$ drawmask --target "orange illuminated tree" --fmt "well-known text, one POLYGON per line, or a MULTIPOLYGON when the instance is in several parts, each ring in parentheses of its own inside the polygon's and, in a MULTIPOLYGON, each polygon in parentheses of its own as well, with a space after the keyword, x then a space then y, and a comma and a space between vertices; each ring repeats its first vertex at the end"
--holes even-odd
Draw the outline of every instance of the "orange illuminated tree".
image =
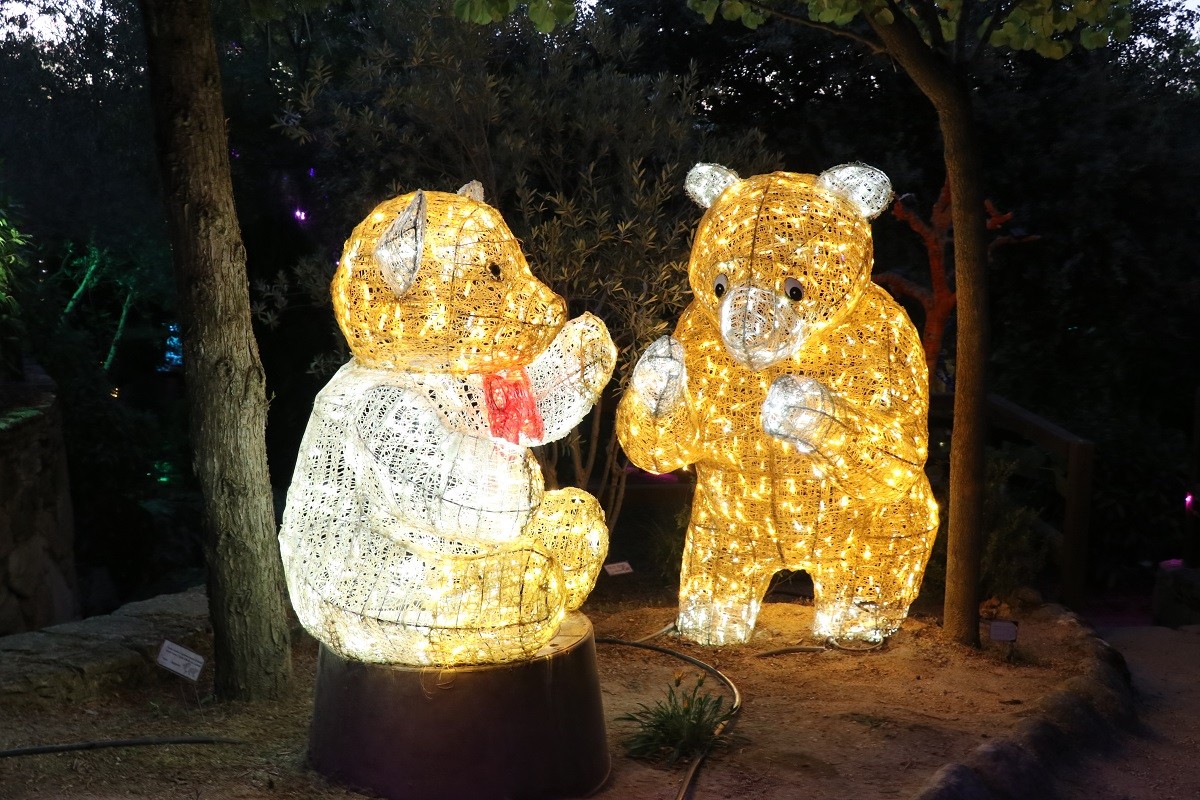
MULTIPOLYGON (((940 390, 936 373, 940 357, 945 331, 956 306, 957 294, 951 286, 952 261, 946 257, 952 242, 952 225, 950 184, 947 178, 926 220, 921 218, 913 205, 902 198, 896 200, 891 208, 893 216, 907 224, 921 239, 926 251, 929 266, 930 286, 924 286, 894 270, 876 274, 873 279, 899 300, 909 299, 919 303, 923 311, 922 341, 932 388, 940 390)), ((987 231, 999 231, 1013 219, 1013 212, 1000 213, 991 200, 984 199, 987 231)), ((1034 241, 1041 237, 1009 233, 996 236, 986 245, 989 257, 998 248, 1010 244, 1034 241)))

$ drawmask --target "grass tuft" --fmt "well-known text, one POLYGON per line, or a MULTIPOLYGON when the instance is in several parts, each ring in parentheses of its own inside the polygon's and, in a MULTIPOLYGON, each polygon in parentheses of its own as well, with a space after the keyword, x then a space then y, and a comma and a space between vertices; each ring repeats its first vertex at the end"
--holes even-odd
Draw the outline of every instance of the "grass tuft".
POLYGON ((632 723, 636 729, 622 740, 630 757, 653 761, 662 761, 671 766, 681 759, 687 760, 724 741, 719 734, 735 712, 733 708, 725 706, 725 697, 702 691, 706 676, 700 673, 691 689, 681 689, 685 674, 677 672, 672 684, 668 686, 666 698, 655 703, 653 707, 639 703, 640 710, 618 717, 618 721, 632 723))

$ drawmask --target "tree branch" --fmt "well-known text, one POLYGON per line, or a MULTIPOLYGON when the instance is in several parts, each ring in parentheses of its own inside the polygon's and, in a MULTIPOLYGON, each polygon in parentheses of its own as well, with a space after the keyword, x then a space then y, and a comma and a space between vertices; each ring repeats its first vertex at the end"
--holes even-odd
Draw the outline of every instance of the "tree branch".
POLYGON ((939 49, 945 47, 945 40, 941 30, 941 26, 936 7, 928 0, 910 0, 912 6, 916 11, 920 19, 930 31, 930 41, 932 46, 939 49))
POLYGON ((869 49, 872 54, 877 55, 885 54, 887 50, 880 42, 858 33, 832 24, 819 22, 803 17, 779 11, 761 3, 751 2, 749 5, 762 13, 776 17, 783 21, 816 29, 835 35, 853 40, 869 49))
POLYGON ((1007 18, 1015 7, 1015 3, 1010 4, 1004 9, 1004 0, 995 0, 990 17, 988 19, 986 27, 977 40, 974 48, 966 60, 974 62, 992 34, 1007 18))
POLYGON ((895 272, 890 271, 874 275, 872 280, 889 291, 895 297, 907 297, 917 301, 925 310, 927 314, 932 310, 934 299, 930 290, 895 272))

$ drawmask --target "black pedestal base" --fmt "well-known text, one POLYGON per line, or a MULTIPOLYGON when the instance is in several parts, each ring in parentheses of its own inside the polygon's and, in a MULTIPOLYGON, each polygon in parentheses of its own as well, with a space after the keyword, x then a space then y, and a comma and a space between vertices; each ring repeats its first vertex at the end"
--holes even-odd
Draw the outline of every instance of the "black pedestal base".
POLYGON ((591 623, 580 613, 568 615, 555 639, 531 660, 507 665, 445 669, 373 665, 347 660, 321 647, 308 757, 315 769, 338 783, 375 792, 391 800, 529 800, 585 796, 600 788, 610 768, 591 623))

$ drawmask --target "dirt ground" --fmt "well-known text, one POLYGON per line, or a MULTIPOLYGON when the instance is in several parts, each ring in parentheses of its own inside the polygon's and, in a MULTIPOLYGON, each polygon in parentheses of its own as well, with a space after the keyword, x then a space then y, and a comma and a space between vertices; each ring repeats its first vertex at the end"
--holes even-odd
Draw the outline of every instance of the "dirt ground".
MULTIPOLYGON (((1037 700, 1070 675, 1082 656, 1070 645, 1072 630, 1054 615, 1036 611, 1021 620, 1019 641, 1013 652, 994 644, 977 651, 943 642, 934 618, 916 613, 882 649, 859 653, 837 650, 758 657, 759 652, 810 643, 811 605, 806 599, 772 597, 762 612, 753 642, 743 646, 703 649, 664 635, 654 641, 714 664, 738 685, 744 702, 729 745, 714 751, 698 774, 692 797, 767 800, 801 797, 900 798, 912 796, 940 766, 963 757, 984 740, 1002 735, 1033 709, 1037 700)), ((244 744, 177 745, 95 750, 0 759, 0 797, 12 800, 31 798, 198 800, 345 798, 365 797, 327 783, 304 764, 317 646, 305 638, 295 644, 296 689, 280 703, 218 705, 204 700, 209 667, 197 687, 165 673, 148 686, 108 693, 82 702, 0 709, 0 749, 44 744, 154 736, 210 736, 240 739, 244 744)), ((615 718, 661 699, 678 672, 689 686, 698 670, 666 655, 618 645, 599 644, 598 661, 613 761, 611 776, 596 797, 626 800, 676 798, 685 771, 637 762, 623 755, 621 740, 631 729, 615 718)), ((599 592, 585 609, 599 635, 636 640, 671 623, 675 609, 669 597, 622 599, 611 592, 599 592)), ((720 683, 709 679, 704 688, 719 691, 720 683)))

